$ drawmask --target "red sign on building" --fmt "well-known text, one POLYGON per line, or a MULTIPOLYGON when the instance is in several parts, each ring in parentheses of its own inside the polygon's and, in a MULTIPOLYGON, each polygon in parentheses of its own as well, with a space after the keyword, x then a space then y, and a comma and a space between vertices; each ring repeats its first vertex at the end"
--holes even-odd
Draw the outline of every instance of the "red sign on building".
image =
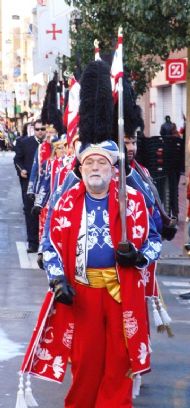
POLYGON ((166 79, 167 81, 172 82, 182 81, 186 80, 187 70, 187 64, 186 59, 170 59, 166 60, 166 79))

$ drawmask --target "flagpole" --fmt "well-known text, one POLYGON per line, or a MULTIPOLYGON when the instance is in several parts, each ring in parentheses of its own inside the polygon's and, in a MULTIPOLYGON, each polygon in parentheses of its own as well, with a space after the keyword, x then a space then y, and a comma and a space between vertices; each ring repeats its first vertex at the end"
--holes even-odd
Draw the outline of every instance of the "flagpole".
POLYGON ((124 138, 124 134, 123 99, 123 31, 122 27, 119 27, 118 34, 118 50, 120 54, 121 62, 120 60, 122 71, 119 76, 118 85, 118 132, 119 138, 118 136, 119 152, 119 203, 121 223, 121 229, 122 233, 121 237, 121 241, 118 248, 127 250, 127 239, 126 216, 126 200, 127 196, 126 187, 126 180, 125 161, 124 138))

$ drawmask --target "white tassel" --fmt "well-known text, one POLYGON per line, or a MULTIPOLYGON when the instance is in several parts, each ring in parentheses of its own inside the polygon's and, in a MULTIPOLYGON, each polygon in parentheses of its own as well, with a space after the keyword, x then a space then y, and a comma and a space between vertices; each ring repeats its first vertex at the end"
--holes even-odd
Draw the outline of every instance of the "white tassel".
POLYGON ((159 306, 160 310, 160 313, 162 320, 164 324, 164 325, 168 325, 170 324, 172 320, 168 314, 166 310, 163 306, 159 298, 158 301, 159 306))
POLYGON ((157 309, 157 307, 154 299, 152 298, 153 314, 155 325, 156 327, 163 326, 163 322, 157 309))
POLYGON ((17 393, 17 399, 15 408, 28 408, 24 397, 24 383, 23 374, 21 373, 19 373, 20 377, 18 389, 19 387, 19 389, 17 393))
POLYGON ((137 374, 134 379, 133 382, 132 397, 134 399, 135 399, 137 395, 138 397, 140 393, 141 381, 141 375, 139 374, 137 374))
POLYGON ((38 407, 38 404, 33 395, 32 392, 30 377, 30 376, 28 373, 27 375, 26 387, 25 392, 25 400, 27 407, 38 407))

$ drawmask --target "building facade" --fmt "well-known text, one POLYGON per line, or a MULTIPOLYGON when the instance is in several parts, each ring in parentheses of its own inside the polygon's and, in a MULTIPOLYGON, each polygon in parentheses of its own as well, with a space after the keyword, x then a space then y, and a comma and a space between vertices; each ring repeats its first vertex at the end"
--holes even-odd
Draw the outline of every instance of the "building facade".
MULTIPOLYGON (((180 130, 184 124, 184 118, 186 118, 186 81, 177 81, 174 83, 169 82, 166 78, 166 64, 164 61, 161 68, 164 68, 160 71, 158 73, 152 81, 150 85, 149 89, 143 96, 140 100, 140 104, 142 108, 145 124, 145 135, 149 137, 159 135, 161 125, 164 121, 166 115, 170 115, 172 122, 176 122, 177 129, 180 130)), ((179 52, 170 54, 169 59, 181 58, 187 60, 187 49, 184 49, 179 52)))

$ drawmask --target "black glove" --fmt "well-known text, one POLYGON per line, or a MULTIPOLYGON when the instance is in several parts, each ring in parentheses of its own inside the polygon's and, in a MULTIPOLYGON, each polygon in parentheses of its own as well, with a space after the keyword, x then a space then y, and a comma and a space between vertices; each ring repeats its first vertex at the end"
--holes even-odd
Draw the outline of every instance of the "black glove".
POLYGON ((171 241, 174 237, 178 229, 177 225, 163 225, 161 236, 162 236, 162 239, 166 239, 167 241, 171 241))
POLYGON ((43 255, 44 254, 40 253, 38 254, 37 263, 39 267, 39 268, 44 270, 45 269, 43 265, 43 255))
POLYGON ((127 149, 125 145, 124 149, 125 155, 125 167, 126 177, 129 173, 130 175, 131 169, 130 164, 129 163, 127 153, 127 149))
POLYGON ((34 216, 36 216, 40 215, 42 208, 38 206, 33 206, 31 210, 31 214, 34 216))
POLYGON ((144 264, 146 264, 146 260, 142 253, 136 250, 134 246, 130 241, 128 244, 128 251, 126 252, 124 252, 118 249, 116 252, 116 260, 119 265, 124 267, 135 266, 139 267, 143 267, 144 264))
POLYGON ((75 292, 68 282, 66 277, 65 276, 61 276, 61 277, 54 279, 53 278, 50 282, 50 287, 54 289, 53 290, 55 293, 55 300, 61 303, 68 305, 72 305, 73 301, 73 297, 75 294, 75 292))
POLYGON ((30 193, 28 194, 27 195, 29 200, 33 202, 35 199, 35 194, 31 193, 30 193))

